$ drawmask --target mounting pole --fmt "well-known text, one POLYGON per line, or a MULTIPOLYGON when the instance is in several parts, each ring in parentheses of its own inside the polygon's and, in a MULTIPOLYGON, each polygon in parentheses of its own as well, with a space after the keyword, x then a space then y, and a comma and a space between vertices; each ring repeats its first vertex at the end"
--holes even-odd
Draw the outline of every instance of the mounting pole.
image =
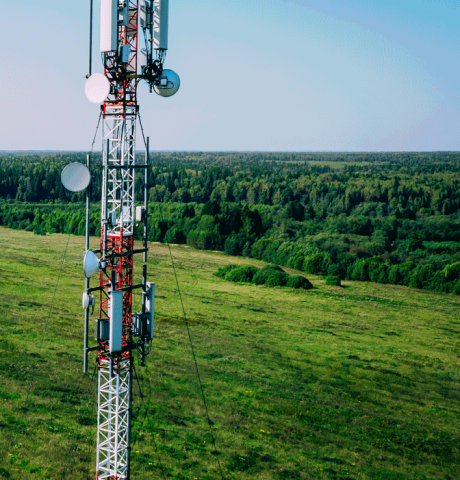
MULTIPOLYGON (((90 223, 90 207, 91 185, 91 181, 86 190, 86 219, 85 242, 85 251, 89 250, 90 223)), ((89 318, 89 307, 85 309, 84 332, 84 353, 83 372, 86 373, 88 372, 88 340, 89 318)), ((90 285, 90 279, 86 277, 85 282, 85 291, 87 295, 90 285)), ((87 167, 90 171, 90 154, 87 154, 87 167)))
POLYGON ((146 167, 144 170, 144 226, 143 241, 144 239, 143 246, 145 250, 143 256, 143 262, 146 263, 147 261, 147 254, 148 232, 148 179, 149 157, 149 137, 147 137, 146 142, 146 146, 145 163, 146 167))
POLYGON ((92 45, 93 17, 93 0, 90 0, 90 16, 89 20, 90 20, 89 41, 89 73, 88 77, 92 75, 92 45))
POLYGON ((145 338, 144 336, 147 330, 146 306, 147 296, 147 266, 144 262, 143 268, 142 291, 142 306, 141 323, 142 337, 141 360, 141 366, 144 367, 145 365, 145 338))
POLYGON ((103 167, 103 199, 102 197, 103 205, 103 251, 102 253, 104 262, 107 260, 107 245, 108 223, 108 204, 107 200, 108 192, 108 162, 110 149, 110 141, 108 138, 106 141, 106 158, 103 167))

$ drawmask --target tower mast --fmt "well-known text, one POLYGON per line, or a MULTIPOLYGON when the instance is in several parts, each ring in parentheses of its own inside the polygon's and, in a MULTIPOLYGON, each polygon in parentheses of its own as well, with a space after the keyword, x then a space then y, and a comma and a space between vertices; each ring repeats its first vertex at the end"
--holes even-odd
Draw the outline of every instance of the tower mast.
MULTIPOLYGON (((136 125, 138 108, 137 101, 137 80, 128 76, 137 74, 138 18, 138 0, 127 0, 128 4, 117 5, 117 24, 122 17, 121 23, 118 27, 117 50, 103 52, 105 75, 110 83, 110 93, 101 107, 103 118, 103 172, 101 214, 101 254, 106 267, 100 271, 99 325, 109 324, 109 341, 99 334, 97 359, 98 375, 98 405, 96 479, 116 479, 129 478, 130 417, 132 389, 132 350, 133 344, 132 313, 133 260, 135 207, 134 200, 136 125)), ((101 37, 101 51, 108 47, 102 44, 105 39, 101 37)), ((104 12, 104 0, 101 13, 112 13, 110 9, 104 12)))
MULTIPOLYGON (((144 162, 136 163, 136 129, 138 112, 137 93, 138 82, 144 79, 151 89, 164 98, 176 93, 180 85, 179 77, 171 70, 163 70, 168 38, 168 20, 169 0, 101 0, 101 33, 100 44, 104 73, 91 75, 91 52, 89 65, 90 71, 85 87, 87 98, 94 103, 101 103, 101 114, 103 119, 102 180, 100 250, 89 251, 90 194, 87 190, 86 227, 86 250, 84 258, 85 290, 82 303, 85 310, 84 353, 83 371, 87 373, 88 353, 97 350, 96 365, 98 372, 98 391, 96 480, 130 480, 130 445, 133 351, 139 348, 141 352, 141 366, 145 365, 146 345, 153 340, 154 284, 147 282, 148 158, 148 143, 144 162), (93 293, 98 293, 99 304, 95 328, 96 345, 88 346, 89 309, 94 309, 95 299, 93 293), (135 206, 135 172, 139 169, 144 171, 144 206, 135 206), (134 255, 143 253, 142 283, 133 286, 134 255), (134 230, 136 222, 143 222, 143 248, 134 249, 134 230), (134 289, 142 289, 142 308, 140 312, 132 312, 132 298, 134 289), (99 271, 99 285, 91 288, 89 278, 99 271), (139 49, 139 29, 144 32, 145 48, 139 49), (138 62, 141 67, 138 74, 138 62)), ((86 166, 74 163, 65 167, 62 176, 64 186, 72 191, 82 191, 90 182, 90 155, 86 166)), ((90 31, 92 33, 92 0, 90 0, 90 31)), ((90 50, 92 41, 90 32, 90 50)))

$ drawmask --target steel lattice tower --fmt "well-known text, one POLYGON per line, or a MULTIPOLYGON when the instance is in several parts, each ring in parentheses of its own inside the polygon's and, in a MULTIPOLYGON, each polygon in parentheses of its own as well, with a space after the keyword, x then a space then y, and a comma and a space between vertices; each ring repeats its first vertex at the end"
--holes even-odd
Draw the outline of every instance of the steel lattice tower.
POLYGON ((168 22, 169 0, 101 0, 101 46, 104 74, 92 74, 92 24, 93 0, 90 0, 90 42, 89 73, 85 89, 86 96, 92 103, 101 103, 101 115, 103 119, 102 178, 100 250, 89 250, 90 214, 90 174, 91 155, 87 155, 87 166, 75 162, 66 166, 61 176, 64 186, 74 192, 86 189, 86 225, 84 267, 86 282, 82 302, 85 310, 84 353, 83 371, 88 372, 88 353, 97 350, 96 365, 98 372, 98 391, 96 479, 121 480, 130 478, 130 432, 133 362, 133 351, 139 349, 142 367, 148 352, 146 348, 153 338, 154 302, 154 284, 147 282, 148 194, 149 141, 147 137, 145 161, 136 165, 136 129, 138 113, 137 86, 140 80, 146 80, 150 88, 162 97, 169 97, 178 91, 181 82, 175 72, 163 69, 168 40, 168 22), (94 309, 96 291, 99 295, 98 315, 95 324, 95 346, 88 346, 90 309, 94 309), (144 205, 135 207, 135 171, 143 170, 144 205), (133 258, 138 253, 143 253, 142 283, 133 286, 133 258), (137 223, 143 223, 143 249, 134 249, 134 230, 137 223), (142 290, 142 311, 132 312, 132 298, 134 289, 142 290), (140 29, 144 31, 145 47, 138 52, 138 35, 140 29), (99 270, 99 286, 90 288, 90 278, 99 270), (141 73, 137 72, 141 62, 141 73))
POLYGON ((134 198, 136 129, 137 113, 137 83, 135 78, 127 78, 128 74, 137 75, 138 16, 138 0, 129 0, 129 24, 119 26, 119 45, 129 45, 129 59, 126 64, 120 63, 117 54, 104 53, 105 73, 111 84, 111 93, 102 106, 103 122, 103 175, 101 211, 102 224, 101 233, 101 252, 106 264, 105 271, 100 271, 100 289, 99 320, 110 319, 110 293, 113 288, 122 292, 122 352, 111 355, 106 341, 100 340, 97 360, 98 366, 98 408, 97 457, 96 461, 97 479, 129 479, 130 410, 132 390, 132 298, 134 230, 135 209, 134 198))

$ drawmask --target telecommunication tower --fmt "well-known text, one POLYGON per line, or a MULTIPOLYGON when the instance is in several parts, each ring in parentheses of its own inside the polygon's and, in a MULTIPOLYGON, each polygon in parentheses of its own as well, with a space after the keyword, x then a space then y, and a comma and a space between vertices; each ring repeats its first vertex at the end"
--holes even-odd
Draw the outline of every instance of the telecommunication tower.
MULTIPOLYGON (((95 103, 101 103, 102 129, 102 183, 100 249, 93 251, 89 249, 90 155, 86 164, 72 163, 65 167, 61 176, 64 186, 73 191, 87 190, 86 219, 86 249, 84 257, 85 290, 82 303, 85 310, 84 347, 84 372, 88 371, 88 353, 97 351, 96 362, 98 373, 98 409, 96 467, 96 479, 130 479, 130 433, 133 362, 133 351, 139 348, 142 367, 148 352, 148 344, 153 340, 154 308, 154 284, 147 282, 147 229, 148 209, 147 170, 149 166, 149 143, 147 138, 145 160, 136 162, 136 130, 138 113, 137 88, 139 81, 146 80, 150 90, 166 98, 176 93, 181 83, 176 73, 163 67, 168 46, 168 28, 169 0, 101 0, 100 49, 105 74, 91 74, 91 52, 90 57, 90 72, 85 87, 86 98, 95 103), (144 205, 135 207, 135 171, 144 171, 144 205), (133 267, 136 254, 143 254, 142 283, 133 285, 133 267), (90 311, 94 309, 98 297, 94 347, 88 344, 90 311), (143 221, 144 228, 142 248, 136 249, 134 243, 134 226, 143 221), (140 312, 132 312, 133 292, 136 288, 142 291, 142 308, 140 312), (99 286, 90 287, 90 277, 99 272, 99 286), (145 48, 139 46, 139 30, 143 31, 145 48)), ((90 10, 92 20, 92 0, 90 10)))

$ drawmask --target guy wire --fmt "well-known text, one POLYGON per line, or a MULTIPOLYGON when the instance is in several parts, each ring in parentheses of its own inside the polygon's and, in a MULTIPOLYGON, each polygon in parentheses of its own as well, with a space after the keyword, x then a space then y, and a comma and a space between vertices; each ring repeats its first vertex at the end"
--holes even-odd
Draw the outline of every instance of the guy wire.
MULTIPOLYGON (((193 358, 201 392, 202 397, 207 417, 209 429, 210 431, 217 460, 220 472, 221 478, 224 479, 224 477, 217 450, 215 438, 212 428, 212 423, 210 418, 207 404, 202 383, 198 366, 195 353, 195 349, 192 341, 191 334, 188 321, 186 315, 184 305, 182 300, 182 296, 177 276, 174 262, 169 242, 167 243, 175 278, 178 291, 183 313, 184 319, 186 326, 190 343, 193 358)), ((160 214, 162 218, 162 221, 164 221, 161 208, 161 202, 160 205, 160 214)))
MULTIPOLYGON (((142 474, 144 479, 145 475, 144 454, 143 432, 143 428, 145 421, 149 415, 149 411, 144 401, 144 396, 142 392, 140 382, 140 378, 136 370, 134 364, 134 360, 133 362, 134 372, 137 379, 140 395, 141 401, 141 405, 144 409, 145 414, 142 421, 140 428, 141 432, 141 441, 142 463, 142 474)), ((162 475, 164 480, 166 480, 164 467, 158 447, 155 435, 153 435, 154 444, 157 455, 161 469, 162 475)))
POLYGON ((100 112, 100 113, 96 129, 93 140, 91 147, 90 155, 93 151, 94 146, 96 138, 96 137, 100 123, 102 116, 102 112, 100 112))
MULTIPOLYGON (((212 429, 212 425, 202 383, 196 358, 194 346, 192 340, 188 321, 186 315, 181 292, 170 245, 171 244, 167 243, 177 287, 179 295, 184 318, 187 329, 188 335, 198 380, 205 409, 212 440, 219 468, 220 474, 222 479, 225 479, 217 452, 217 448, 214 434, 212 429)), ((139 113, 139 121, 145 146, 147 146, 141 120, 139 113)), ((164 221, 161 203, 159 203, 160 209, 160 214, 162 221, 164 221)))

